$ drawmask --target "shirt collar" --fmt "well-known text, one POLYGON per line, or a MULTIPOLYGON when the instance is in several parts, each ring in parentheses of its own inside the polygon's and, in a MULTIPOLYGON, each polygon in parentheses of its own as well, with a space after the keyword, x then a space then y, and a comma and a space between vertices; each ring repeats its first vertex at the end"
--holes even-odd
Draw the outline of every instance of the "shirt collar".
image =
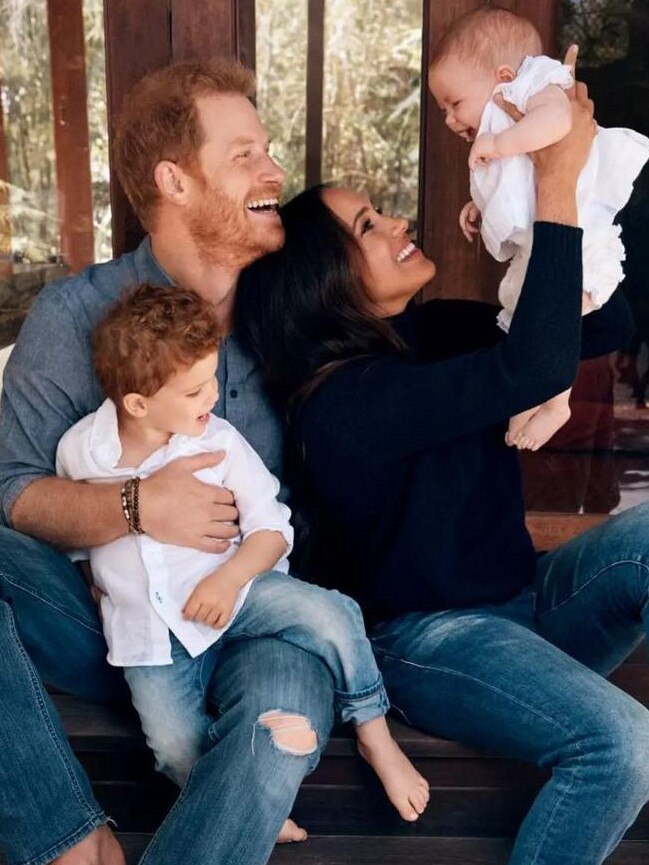
POLYGON ((137 248, 134 253, 134 264, 139 283, 149 283, 153 285, 173 285, 174 283, 172 279, 163 269, 153 254, 150 235, 146 235, 137 248))

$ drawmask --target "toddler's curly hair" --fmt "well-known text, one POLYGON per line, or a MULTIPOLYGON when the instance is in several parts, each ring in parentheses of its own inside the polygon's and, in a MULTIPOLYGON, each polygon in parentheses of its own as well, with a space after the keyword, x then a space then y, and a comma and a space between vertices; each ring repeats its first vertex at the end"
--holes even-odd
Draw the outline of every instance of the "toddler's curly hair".
POLYGON ((220 342, 218 322, 212 305, 195 292, 176 286, 159 287, 144 283, 125 293, 98 324, 93 333, 93 357, 95 369, 104 394, 118 404, 127 393, 137 393, 148 397, 154 395, 179 369, 190 366, 219 349, 220 342))

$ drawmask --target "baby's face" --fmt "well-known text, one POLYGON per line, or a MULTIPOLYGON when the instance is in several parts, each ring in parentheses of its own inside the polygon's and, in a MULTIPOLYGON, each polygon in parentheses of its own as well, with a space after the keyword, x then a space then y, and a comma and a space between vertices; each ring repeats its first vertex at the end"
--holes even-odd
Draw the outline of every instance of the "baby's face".
POLYGON ((428 82, 432 94, 441 110, 445 112, 445 121, 450 130, 468 141, 473 141, 477 134, 482 114, 498 82, 495 71, 489 72, 476 66, 472 66, 450 55, 438 63, 429 71, 428 82))

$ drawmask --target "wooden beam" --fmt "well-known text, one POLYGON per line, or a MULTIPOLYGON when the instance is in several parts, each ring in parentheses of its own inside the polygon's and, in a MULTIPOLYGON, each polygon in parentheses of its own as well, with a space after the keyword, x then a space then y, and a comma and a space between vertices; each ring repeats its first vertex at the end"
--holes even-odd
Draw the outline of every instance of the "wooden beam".
POLYGON ((526 524, 534 543, 535 549, 542 551, 550 551, 584 532, 601 524, 609 518, 609 514, 579 514, 528 512, 526 516, 526 524))
MULTIPOLYGON (((504 269, 488 255, 481 242, 467 243, 458 226, 459 211, 469 198, 468 148, 465 142, 448 131, 427 87, 427 72, 433 48, 450 23, 460 16, 482 5, 484 0, 427 0, 424 5, 424 21, 422 63, 422 117, 420 139, 419 241, 425 252, 437 264, 437 276, 424 296, 457 297, 495 301, 497 294, 497 287, 504 269)), ((554 44, 557 0, 501 0, 500 4, 530 18, 539 29, 545 40, 554 44)))
POLYGON ((48 0, 47 5, 51 71, 53 116, 59 215, 61 226, 61 254, 74 273, 94 261, 92 193, 90 166, 89 137, 82 0, 48 0))
POLYGON ((132 86, 146 74, 170 62, 171 56, 170 22, 167 0, 138 0, 134 3, 127 0, 104 0, 108 121, 109 129, 110 180, 113 249, 115 256, 134 248, 143 237, 144 232, 133 212, 116 175, 110 144, 115 121, 125 95, 132 86))
POLYGON ((255 17, 254 0, 177 0, 171 0, 170 9, 171 41, 172 60, 196 59, 216 56, 235 57, 250 68, 254 69, 255 41, 255 17))
POLYGON ((305 168, 305 186, 308 187, 321 182, 322 174, 323 126, 324 49, 325 5, 325 0, 308 0, 307 72, 306 83, 306 145, 305 168))

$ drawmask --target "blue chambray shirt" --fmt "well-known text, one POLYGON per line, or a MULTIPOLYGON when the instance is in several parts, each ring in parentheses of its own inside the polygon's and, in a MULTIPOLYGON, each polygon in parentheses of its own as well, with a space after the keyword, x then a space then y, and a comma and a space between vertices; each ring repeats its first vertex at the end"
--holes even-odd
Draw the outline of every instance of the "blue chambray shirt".
MULTIPOLYGON (((11 509, 21 493, 32 481, 55 474, 55 453, 59 438, 79 419, 98 409, 104 398, 93 368, 90 336, 96 324, 124 290, 144 282, 156 285, 170 285, 172 281, 155 259, 147 236, 136 250, 107 263, 94 265, 73 276, 55 282, 43 289, 37 298, 22 328, 5 370, 0 409, 0 515, 6 525, 11 525, 11 509)), ((217 373, 221 395, 213 413, 231 422, 259 454, 270 471, 282 478, 282 430, 280 422, 262 389, 260 372, 250 357, 243 353, 234 335, 229 335, 221 348, 217 373)))

